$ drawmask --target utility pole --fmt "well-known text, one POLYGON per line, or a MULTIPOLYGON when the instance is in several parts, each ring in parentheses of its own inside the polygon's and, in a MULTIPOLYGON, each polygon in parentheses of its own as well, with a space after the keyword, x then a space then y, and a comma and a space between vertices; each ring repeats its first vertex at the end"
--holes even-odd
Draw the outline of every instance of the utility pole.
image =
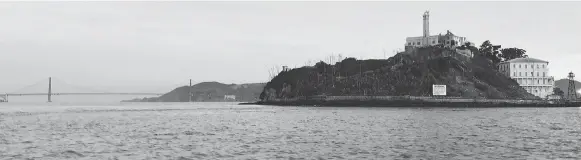
POLYGON ((51 85, 52 87, 51 81, 51 77, 49 77, 49 81, 48 85, 49 83, 48 90, 48 102, 52 102, 51 99, 52 92, 51 85))
POLYGON ((189 91, 189 95, 188 93, 189 101, 190 102, 192 102, 192 91, 191 93, 192 87, 192 81, 190 78, 189 85, 189 89, 188 87, 189 91))

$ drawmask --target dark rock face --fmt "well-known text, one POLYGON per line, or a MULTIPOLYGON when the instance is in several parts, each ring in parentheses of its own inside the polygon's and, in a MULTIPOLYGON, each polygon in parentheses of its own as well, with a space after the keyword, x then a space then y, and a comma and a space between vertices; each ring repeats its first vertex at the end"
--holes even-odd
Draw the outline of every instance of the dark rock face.
MULTIPOLYGON (((226 84, 215 82, 203 82, 192 86, 191 90, 192 96, 192 101, 198 101, 215 102, 228 101, 224 99, 224 95, 236 95, 236 101, 249 102, 256 101, 265 84, 261 83, 245 84, 226 84)), ((123 102, 188 102, 189 99, 188 95, 190 90, 188 86, 184 86, 175 89, 159 97, 148 98, 129 100, 123 102)))
POLYGON ((357 60, 351 57, 332 65, 320 62, 313 66, 304 67, 282 72, 266 84, 260 96, 261 101, 271 98, 288 98, 319 95, 376 95, 399 96, 407 95, 414 96, 430 96, 432 92, 432 84, 438 84, 447 85, 447 95, 454 97, 502 99, 539 99, 533 95, 528 93, 513 80, 497 71, 492 62, 476 53, 472 59, 466 57, 459 54, 454 50, 438 47, 426 47, 400 53, 386 60, 357 60))

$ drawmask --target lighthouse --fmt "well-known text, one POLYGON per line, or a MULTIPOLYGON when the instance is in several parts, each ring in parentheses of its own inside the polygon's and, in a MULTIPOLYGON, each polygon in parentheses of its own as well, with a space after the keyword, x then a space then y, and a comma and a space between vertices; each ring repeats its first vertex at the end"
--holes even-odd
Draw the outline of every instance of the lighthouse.
POLYGON ((425 11, 423 15, 423 34, 424 46, 430 44, 429 41, 430 34, 429 31, 429 11, 425 11))

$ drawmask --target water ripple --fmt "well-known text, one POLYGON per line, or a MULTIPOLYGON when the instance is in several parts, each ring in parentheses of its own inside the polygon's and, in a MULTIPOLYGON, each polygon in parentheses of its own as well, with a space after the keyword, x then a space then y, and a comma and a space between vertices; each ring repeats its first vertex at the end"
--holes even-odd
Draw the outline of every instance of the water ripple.
POLYGON ((577 159, 581 158, 581 110, 574 108, 546 108, 458 109, 432 108, 428 109, 382 108, 339 108, 263 107, 255 106, 238 108, 226 105, 213 104, 208 106, 104 106, 62 107, 55 111, 47 110, 40 111, 8 109, 0 110, 0 155, 1 159, 178 159, 182 160, 197 159, 577 159))

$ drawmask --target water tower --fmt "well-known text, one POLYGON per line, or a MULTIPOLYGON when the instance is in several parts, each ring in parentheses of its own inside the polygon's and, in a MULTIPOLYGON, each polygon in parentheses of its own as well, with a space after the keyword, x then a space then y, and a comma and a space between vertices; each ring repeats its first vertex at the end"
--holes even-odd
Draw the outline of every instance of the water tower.
POLYGON ((577 98, 577 94, 576 89, 575 82, 574 78, 575 76, 573 72, 570 72, 568 75, 569 84, 568 89, 568 99, 572 101, 575 101, 577 98))

